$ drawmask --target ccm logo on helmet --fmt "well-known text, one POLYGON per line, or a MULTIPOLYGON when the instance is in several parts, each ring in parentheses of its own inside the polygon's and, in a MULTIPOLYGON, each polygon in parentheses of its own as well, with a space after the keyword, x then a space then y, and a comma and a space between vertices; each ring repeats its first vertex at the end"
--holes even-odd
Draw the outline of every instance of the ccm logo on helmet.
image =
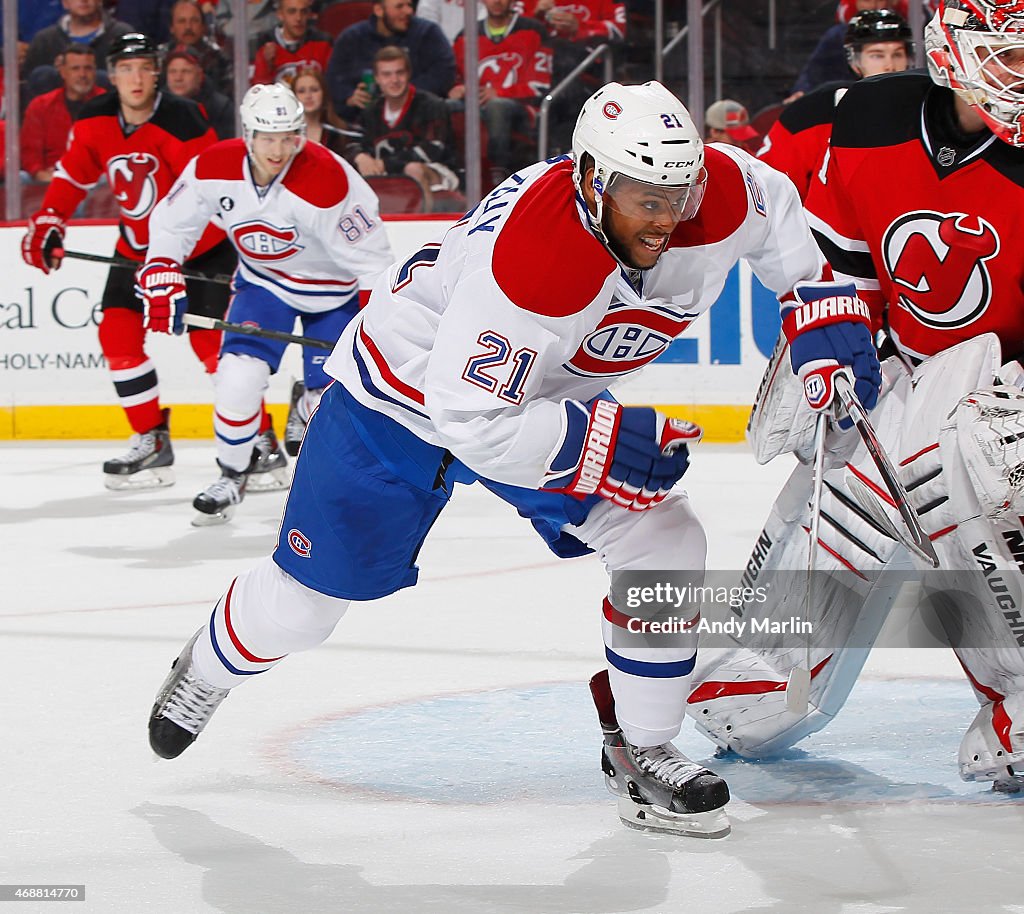
POLYGON ((622 109, 620 105, 614 101, 610 101, 605 103, 602 110, 604 116, 610 119, 615 119, 622 113, 622 109))
POLYGON ((671 161, 663 163, 665 168, 689 168, 695 166, 697 160, 689 160, 685 161, 671 161))

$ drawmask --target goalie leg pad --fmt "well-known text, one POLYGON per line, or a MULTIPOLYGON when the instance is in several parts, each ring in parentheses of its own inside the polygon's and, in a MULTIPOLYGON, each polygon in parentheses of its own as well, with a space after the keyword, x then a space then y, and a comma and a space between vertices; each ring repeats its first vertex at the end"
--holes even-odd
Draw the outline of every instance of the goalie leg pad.
MULTIPOLYGON (((741 609, 745 620, 785 620, 797 617, 811 624, 811 700, 807 713, 799 715, 786 708, 786 682, 791 671, 806 664, 807 645, 792 637, 785 647, 777 647, 777 635, 753 635, 748 628, 732 648, 702 655, 686 709, 702 732, 718 745, 754 759, 775 755, 828 724, 845 702, 902 586, 902 576, 881 573, 910 568, 909 556, 857 503, 845 487, 845 466, 826 471, 822 496, 821 545, 817 553, 814 604, 808 607, 805 571, 808 563, 811 468, 798 465, 780 495, 747 563, 742 583, 751 587, 772 582, 766 602, 750 602, 741 609)), ((859 445, 851 462, 861 467, 867 457, 859 445)))

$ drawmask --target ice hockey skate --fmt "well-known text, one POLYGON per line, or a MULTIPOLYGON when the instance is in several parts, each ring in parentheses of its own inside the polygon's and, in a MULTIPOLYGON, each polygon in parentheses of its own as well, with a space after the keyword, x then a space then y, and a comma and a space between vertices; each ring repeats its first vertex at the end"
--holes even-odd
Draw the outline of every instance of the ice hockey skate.
POLYGON ((188 642, 177 658, 172 662, 171 671, 158 692, 149 720, 149 738, 151 747, 158 756, 168 759, 176 758, 195 741, 229 691, 209 685, 195 675, 192 668, 192 649, 199 635, 199 631, 188 642))
POLYGON ((280 490, 289 487, 290 477, 287 469, 288 460, 279 443, 273 428, 269 428, 256 437, 254 459, 249 471, 246 489, 248 493, 280 490))
POLYGON ((301 413, 306 391, 304 381, 298 380, 293 383, 284 436, 284 448, 288 455, 294 457, 298 455, 301 443, 309 416, 303 417, 301 413))
POLYGON ((617 722, 607 671, 602 671, 592 678, 590 685, 604 734, 601 764, 609 791, 618 798, 618 811, 621 821, 628 827, 640 830, 705 838, 720 838, 728 835, 731 829, 724 807, 730 798, 728 786, 723 779, 687 758, 671 744, 642 748, 631 745, 625 738, 617 722))
POLYGON ((173 468, 174 457, 169 434, 169 409, 162 410, 163 422, 147 432, 134 434, 130 440, 129 450, 124 454, 103 463, 104 486, 109 490, 142 489, 171 486, 175 480, 173 468))
POLYGON ((209 526, 223 524, 230 520, 236 506, 244 499, 248 474, 244 471, 237 471, 225 466, 218 461, 222 476, 195 497, 192 504, 198 513, 192 520, 192 526, 209 526))

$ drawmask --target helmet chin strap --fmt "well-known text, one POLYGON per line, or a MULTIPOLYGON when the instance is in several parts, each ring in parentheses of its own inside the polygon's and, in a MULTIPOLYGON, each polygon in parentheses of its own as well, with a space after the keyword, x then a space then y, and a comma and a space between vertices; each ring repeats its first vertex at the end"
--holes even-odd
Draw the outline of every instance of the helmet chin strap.
POLYGON ((632 273, 637 272, 635 268, 623 262, 611 246, 604 224, 604 195, 593 186, 596 213, 591 214, 589 208, 586 204, 586 196, 582 190, 583 178, 575 168, 573 174, 573 181, 585 205, 584 207, 588 221, 589 229, 623 270, 632 273))

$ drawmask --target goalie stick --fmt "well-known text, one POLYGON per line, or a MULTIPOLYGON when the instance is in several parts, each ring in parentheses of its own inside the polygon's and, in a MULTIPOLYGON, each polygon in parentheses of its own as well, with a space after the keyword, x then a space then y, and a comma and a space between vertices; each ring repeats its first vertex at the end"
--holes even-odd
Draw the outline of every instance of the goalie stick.
MULTIPOLYGON (((930 539, 921 526, 917 513, 910 503, 908 494, 877 436, 847 377, 839 373, 835 379, 835 389, 839 400, 857 429, 879 473, 892 504, 896 507, 906 529, 902 531, 888 524, 898 534, 896 538, 914 553, 938 569, 940 563, 930 539)), ((864 496, 866 486, 855 494, 860 495, 859 502, 864 496)))
MULTIPOLYGON (((820 522, 824 467, 824 447, 828 418, 826 410, 817 414, 815 426, 813 481, 808 551, 808 575, 805 599, 805 618, 810 618, 810 611, 813 605, 813 587, 816 558, 820 536, 820 522)), ((805 668, 795 667, 790 671, 786 688, 786 702, 788 711, 802 716, 807 713, 809 701, 812 673, 811 642, 808 634, 805 655, 805 668)))

